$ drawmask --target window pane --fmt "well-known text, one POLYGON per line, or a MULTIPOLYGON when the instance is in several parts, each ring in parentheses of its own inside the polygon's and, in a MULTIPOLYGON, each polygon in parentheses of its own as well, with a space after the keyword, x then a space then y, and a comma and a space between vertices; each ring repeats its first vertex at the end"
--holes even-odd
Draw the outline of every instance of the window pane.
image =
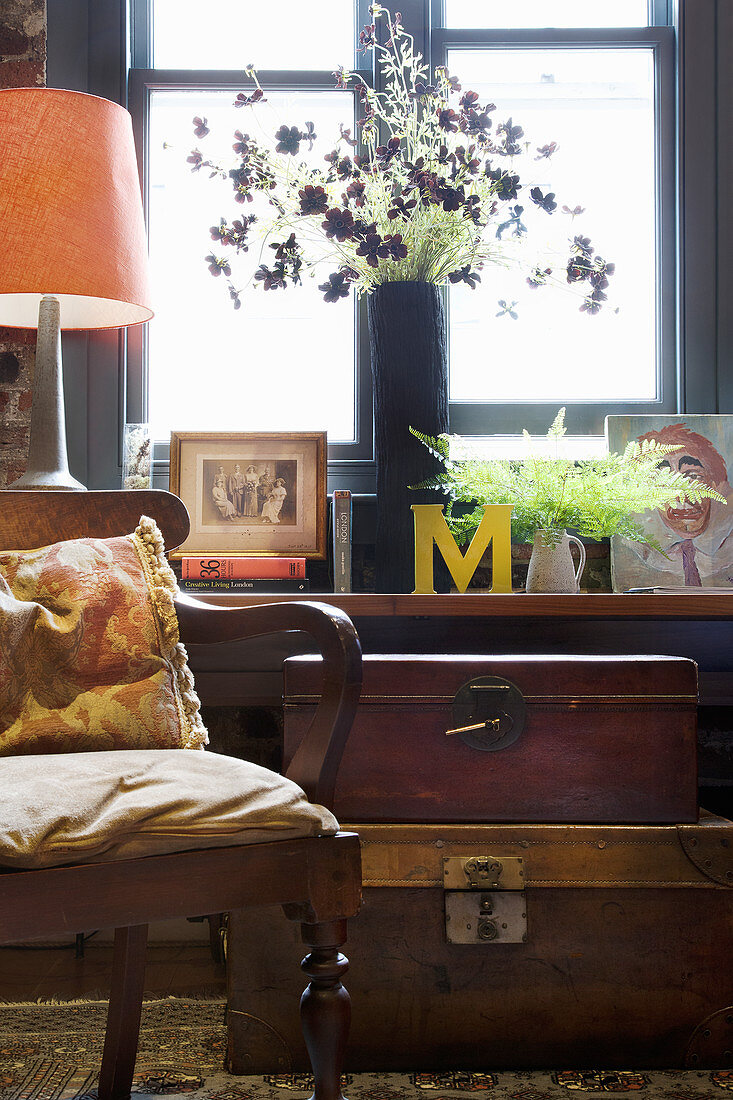
POLYGON ((445 0, 446 26, 456 28, 519 28, 574 27, 583 28, 648 26, 647 0, 538 0, 513 0, 509 3, 489 0, 479 4, 474 0, 445 0))
MULTIPOLYGON (((232 91, 163 91, 152 93, 150 113, 149 236, 156 316, 149 326, 149 417, 156 439, 166 439, 171 430, 327 430, 330 442, 355 439, 354 307, 350 299, 327 305, 313 280, 305 278, 302 287, 266 291, 249 286, 241 295, 242 307, 234 312, 223 278, 212 277, 203 258, 213 250, 219 256, 226 250, 212 241, 208 229, 226 215, 229 220, 254 208, 235 206, 229 180, 209 179, 205 169, 191 174, 185 158, 197 145, 209 160, 232 166, 232 133, 241 128, 262 138, 254 115, 232 109, 232 91), (201 143, 193 136, 192 117, 206 117, 212 133, 201 143)), ((319 136, 310 155, 302 145, 304 158, 321 164, 339 130, 339 121, 353 128, 353 100, 343 93, 267 92, 268 103, 257 114, 269 134, 285 119, 302 124, 311 119, 319 136)), ((232 279, 238 288, 248 283, 260 262, 271 264, 274 253, 253 238, 249 253, 232 261, 232 279)))
POLYGON ((576 234, 587 236, 605 261, 616 264, 604 310, 594 317, 578 311, 578 302, 561 287, 529 288, 522 273, 489 264, 482 269, 480 288, 456 287, 450 291, 450 368, 452 401, 600 401, 649 400, 657 397, 654 90, 653 57, 651 49, 538 50, 451 50, 448 67, 466 87, 480 92, 481 102, 492 101, 498 106, 493 119, 521 124, 530 143, 531 180, 523 174, 519 202, 533 221, 522 253, 528 260, 546 247, 561 274, 569 257, 569 243, 576 234), (530 185, 555 192, 558 206, 550 216, 536 209, 527 196, 530 185), (533 148, 557 141, 559 149, 550 160, 532 160, 533 148), (517 321, 500 312, 499 300, 516 303, 517 321), (562 206, 585 208, 578 218, 562 211, 562 206))
POLYGON ((354 56, 354 4, 349 0, 320 0, 316 8, 303 0, 204 0, 153 0, 153 46, 154 66, 158 68, 223 69, 242 69, 251 64, 259 70, 333 69, 341 63, 351 68, 354 56))

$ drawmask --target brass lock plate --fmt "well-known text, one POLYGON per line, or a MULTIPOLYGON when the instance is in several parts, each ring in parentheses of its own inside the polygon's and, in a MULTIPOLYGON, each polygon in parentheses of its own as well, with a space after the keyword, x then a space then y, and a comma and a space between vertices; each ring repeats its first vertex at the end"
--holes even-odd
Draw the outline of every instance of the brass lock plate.
POLYGON ((467 746, 484 751, 497 751, 512 745, 519 737, 526 722, 526 707, 522 693, 512 682, 497 676, 481 676, 473 679, 462 686, 457 692, 452 705, 452 725, 446 732, 446 736, 457 735, 467 746))
POLYGON ((445 890, 460 890, 473 892, 479 890, 519 891, 524 889, 524 863, 521 857, 496 856, 487 854, 468 854, 447 857, 443 857, 443 884, 445 890))
POLYGON ((526 897, 523 891, 501 892, 446 891, 445 898, 446 935, 447 942, 455 944, 481 944, 520 943, 527 941, 526 897))

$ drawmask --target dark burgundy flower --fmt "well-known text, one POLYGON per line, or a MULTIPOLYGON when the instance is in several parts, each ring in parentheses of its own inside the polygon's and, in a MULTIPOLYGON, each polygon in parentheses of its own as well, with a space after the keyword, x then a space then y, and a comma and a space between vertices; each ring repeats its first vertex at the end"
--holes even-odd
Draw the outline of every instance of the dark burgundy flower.
POLYGON ((325 214, 328 207, 328 196, 323 187, 310 185, 305 185, 305 187, 298 192, 300 200, 300 213, 303 215, 310 215, 325 214))
POLYGON ((495 109, 492 103, 486 110, 480 111, 472 109, 463 112, 460 117, 460 128, 466 135, 475 137, 480 141, 484 141, 488 140, 488 133, 492 125, 492 121, 488 112, 489 109, 495 109))
POLYGON ((343 66, 339 66, 332 74, 336 79, 336 90, 348 90, 347 72, 343 66))
POLYGON ((227 276, 231 276, 231 268, 227 259, 222 257, 217 258, 214 254, 210 254, 205 257, 205 261, 209 264, 209 270, 212 275, 219 277, 222 273, 227 276))
POLYGON ((473 91, 466 91, 461 97, 459 101, 459 106, 465 110, 473 109, 479 100, 479 96, 477 92, 473 91))
POLYGON ((226 245, 232 243, 231 231, 225 219, 222 218, 219 225, 210 227, 210 234, 212 239, 226 245))
POLYGON ((284 268, 282 264, 276 263, 271 270, 265 264, 261 264, 254 276, 255 280, 262 283, 265 290, 285 288, 286 284, 284 268))
POLYGON ((299 252, 300 248, 296 240, 295 233, 291 233, 288 239, 284 242, 277 242, 270 244, 271 248, 275 249, 275 260, 284 261, 288 260, 299 252))
POLYGON ((384 145, 377 147, 376 152, 376 158, 381 167, 386 167, 391 161, 395 157, 400 153, 400 141, 399 137, 391 137, 386 146, 384 145))
POLYGON ((258 102, 266 103, 267 101, 264 97, 263 89, 257 88, 249 96, 244 93, 238 93, 233 104, 235 108, 241 108, 247 106, 251 106, 258 102))
POLYGON ((533 187, 530 191, 530 196, 531 200, 548 214, 552 214, 557 207, 554 193, 550 192, 544 195, 539 187, 533 187))
POLYGON ((374 232, 366 235, 357 248, 356 254, 365 258, 368 265, 374 267, 378 267, 378 260, 389 257, 389 248, 378 233, 374 232))
POLYGON ((239 203, 250 202, 254 200, 251 192, 255 181, 253 176, 244 168, 239 168, 229 170, 229 177, 233 180, 233 185, 235 201, 239 203))
POLYGON ((537 155, 534 159, 536 160, 549 159, 554 153, 558 147, 556 142, 552 142, 541 147, 537 147, 537 155))
POLYGON ((444 78, 451 92, 456 93, 461 92, 461 85, 458 78, 450 75, 446 67, 441 65, 436 68, 436 73, 444 78))
POLYGON ((354 172, 354 166, 352 160, 348 155, 339 160, 336 166, 336 172, 338 179, 342 181, 351 178, 354 172))
POLYGON ((471 289, 475 289, 477 283, 481 281, 480 277, 478 273, 470 270, 470 265, 466 265, 455 271, 448 274, 449 282, 454 284, 461 282, 465 282, 471 289))
POLYGON ((417 200, 413 198, 406 202, 402 196, 397 196, 392 199, 393 205, 386 214, 391 221, 400 216, 407 221, 410 217, 410 211, 417 206, 417 200))
POLYGON ((322 227, 325 231, 327 237, 331 239, 335 237, 337 241, 342 242, 352 237, 354 232, 354 221, 353 216, 349 210, 336 207, 326 210, 326 220, 322 223, 322 227))
POLYGON ((403 241, 401 234, 395 234, 393 235, 387 235, 384 240, 384 244, 388 250, 388 254, 391 258, 395 262, 406 258, 408 253, 407 248, 403 241))
POLYGON ((192 172, 200 170, 204 162, 203 154, 197 149, 194 149, 186 159, 187 163, 192 165, 192 172))
POLYGON ((197 116, 193 118, 194 134, 197 138, 203 138, 211 131, 207 124, 207 119, 197 116))
POLYGON ((349 287, 346 275, 342 271, 329 274, 327 283, 319 284, 318 289, 324 293, 324 300, 327 302, 335 302, 349 295, 349 287))
POLYGON ((417 80, 414 85, 414 90, 409 93, 409 97, 417 101, 423 102, 429 98, 434 97, 436 93, 436 86, 417 80))
POLYGON ((456 163, 471 174, 476 174, 481 165, 481 160, 473 156, 476 146, 472 144, 467 151, 463 146, 459 146, 455 149, 454 156, 456 163))
POLYGON ((495 185, 492 189, 492 193, 500 200, 505 201, 516 199, 521 188, 518 175, 513 175, 499 168, 493 169, 487 164, 485 171, 486 178, 492 181, 495 185))
POLYGON ((357 145, 357 141, 351 135, 351 129, 343 127, 343 123, 339 123, 340 138, 354 149, 357 145))
POLYGON ((462 206, 465 200, 465 193, 463 187, 455 188, 446 185, 442 185, 437 188, 436 193, 439 199, 442 203, 443 209, 447 212, 456 211, 462 206))
POLYGON ((464 216, 470 219, 477 225, 481 225, 481 201, 479 195, 470 195, 466 197, 465 203, 464 216))
POLYGON ((376 45, 375 30, 375 24, 364 25, 364 29, 359 33, 359 52, 363 53, 372 48, 376 45))
POLYGON ((581 235, 576 235, 574 238, 571 246, 573 250, 588 259, 592 256, 594 249, 591 244, 590 238, 584 237, 581 235))
POLYGON ((228 291, 231 299, 233 303, 233 307, 236 311, 241 308, 241 302, 239 292, 229 283, 228 291))
POLYGON ((536 266, 526 280, 527 284, 532 288, 536 288, 545 284, 548 276, 552 275, 552 269, 548 267, 549 268, 542 269, 538 266, 536 266))
POLYGON ((501 124, 497 127, 497 131, 504 134, 504 152, 508 155, 518 155, 521 151, 521 147, 518 140, 525 135, 521 126, 513 124, 511 116, 506 122, 501 124))
POLYGON ((593 295, 586 297, 579 308, 581 312, 586 312, 590 315, 594 315, 600 312, 602 307, 601 302, 593 295))
POLYGON ((364 206, 365 182, 361 179, 354 179, 347 187, 345 195, 346 195, 345 202, 348 202, 349 199, 353 201, 355 206, 360 207, 364 206))
POLYGON ((279 140, 276 149, 278 153, 293 155, 297 155, 300 148, 300 141, 305 139, 306 135, 301 132, 297 126, 289 127, 284 124, 277 130, 275 137, 279 140))
POLYGON ((362 218, 354 219, 352 238, 356 240, 363 240, 370 234, 376 233, 376 223, 367 223, 362 218))
POLYGON ((569 259, 566 269, 567 282, 570 283, 582 281, 588 278, 593 269, 590 260, 586 257, 582 255, 576 255, 569 259))
POLYGON ((440 128, 448 132, 457 132, 459 116, 451 108, 439 107, 436 112, 440 128))
POLYGON ((233 147, 234 152, 242 156, 246 156, 252 154, 255 150, 248 134, 245 134, 238 130, 236 130, 234 134, 235 138, 237 139, 233 147))

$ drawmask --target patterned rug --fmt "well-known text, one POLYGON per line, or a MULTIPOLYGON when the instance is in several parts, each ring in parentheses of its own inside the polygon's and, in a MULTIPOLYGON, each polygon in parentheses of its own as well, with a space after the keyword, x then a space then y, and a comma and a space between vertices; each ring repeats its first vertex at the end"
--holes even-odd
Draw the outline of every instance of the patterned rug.
MULTIPOLYGON (((219 1001, 190 1001, 174 998, 145 1003, 133 1096, 185 1094, 190 1100, 305 1100, 313 1088, 308 1074, 285 1074, 266 1076, 233 1076, 222 1070, 226 1042, 225 1005, 219 1001)), ((350 1100, 461 1100, 461 1093, 486 1093, 486 1100, 571 1100, 574 1093, 607 1094, 639 1093, 646 1100, 724 1100, 725 1092, 733 1093, 733 1071, 599 1071, 517 1071, 513 1072, 369 1073, 346 1075, 343 1086, 350 1100)), ((101 1057, 107 1005, 103 1002, 0 1005, 0 1100, 91 1100, 101 1057)))

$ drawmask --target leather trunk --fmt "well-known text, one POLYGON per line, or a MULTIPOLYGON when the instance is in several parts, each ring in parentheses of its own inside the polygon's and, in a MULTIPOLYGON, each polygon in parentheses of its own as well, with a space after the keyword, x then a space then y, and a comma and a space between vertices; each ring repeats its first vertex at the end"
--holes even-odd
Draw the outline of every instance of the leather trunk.
MULTIPOLYGON (((521 1068, 729 1068, 733 1066, 733 969, 730 965, 733 919, 733 823, 704 813, 696 825, 440 825, 348 824, 362 835, 365 889, 363 910, 350 924, 346 951, 352 963, 344 981, 352 996, 353 1022, 346 1064, 348 1071, 521 1068)), ((308 1069, 295 1008, 304 983, 298 965, 303 952, 297 928, 270 907, 232 914, 228 940, 228 1064, 233 1073, 277 1073, 308 1069)))
MULTIPOLYGON (((341 821, 408 823, 452 822, 671 823, 695 822, 697 815, 696 722, 697 682, 695 663, 685 658, 637 656, 437 656, 369 655, 364 657, 364 681, 360 704, 342 760, 336 790, 335 813, 341 821)), ((321 659, 302 657, 285 661, 284 755, 286 765, 292 757, 315 711, 321 674, 321 659)))

